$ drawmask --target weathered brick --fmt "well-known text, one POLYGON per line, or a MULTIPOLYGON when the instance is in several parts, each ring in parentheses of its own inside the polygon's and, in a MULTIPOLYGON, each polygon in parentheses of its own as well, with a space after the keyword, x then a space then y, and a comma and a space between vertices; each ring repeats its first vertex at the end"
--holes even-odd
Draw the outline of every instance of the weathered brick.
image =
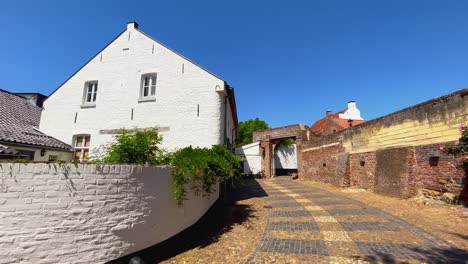
POLYGON ((0 198, 17 198, 21 195, 20 194, 19 192, 0 192, 0 198))
POLYGON ((97 181, 97 185, 113 184, 117 185, 119 182, 119 180, 117 179, 98 179, 97 181))
POLYGON ((34 190, 37 191, 59 191, 61 187, 61 185, 42 185, 34 187, 34 190))
POLYGON ((63 209, 68 207, 68 204, 66 203, 46 203, 48 204, 44 204, 44 209, 63 209))
POLYGON ((37 210, 41 209, 43 205, 41 204, 25 204, 23 205, 16 205, 16 210, 19 211, 24 211, 37 210))

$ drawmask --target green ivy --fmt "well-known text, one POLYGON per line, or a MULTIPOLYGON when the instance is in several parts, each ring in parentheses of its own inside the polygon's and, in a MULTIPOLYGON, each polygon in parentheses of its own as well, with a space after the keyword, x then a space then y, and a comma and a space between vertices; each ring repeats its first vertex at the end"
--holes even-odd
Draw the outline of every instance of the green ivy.
POLYGON ((224 182, 231 178, 238 179, 241 173, 240 160, 236 155, 231 152, 223 145, 215 145, 210 148, 193 148, 192 146, 181 149, 174 153, 172 161, 172 165, 176 166, 172 173, 173 177, 173 194, 177 204, 180 206, 186 198, 187 190, 187 185, 190 185, 195 194, 205 196, 210 195, 214 190, 214 186, 218 183, 224 182))
POLYGON ((459 130, 461 134, 460 138, 454 143, 446 146, 447 148, 447 152, 452 155, 457 156, 462 155, 460 156, 465 156, 465 158, 462 165, 463 168, 468 168, 468 159, 466 159, 466 156, 468 152, 468 129, 463 123, 459 125, 459 130))

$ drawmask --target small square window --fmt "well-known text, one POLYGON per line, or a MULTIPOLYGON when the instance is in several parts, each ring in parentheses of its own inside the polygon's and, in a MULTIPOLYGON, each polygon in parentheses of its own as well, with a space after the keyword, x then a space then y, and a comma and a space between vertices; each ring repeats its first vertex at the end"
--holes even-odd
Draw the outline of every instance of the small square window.
POLYGON ((140 97, 141 99, 150 98, 154 98, 155 96, 156 88, 157 76, 156 72, 151 74, 146 74, 142 76, 141 82, 140 97))

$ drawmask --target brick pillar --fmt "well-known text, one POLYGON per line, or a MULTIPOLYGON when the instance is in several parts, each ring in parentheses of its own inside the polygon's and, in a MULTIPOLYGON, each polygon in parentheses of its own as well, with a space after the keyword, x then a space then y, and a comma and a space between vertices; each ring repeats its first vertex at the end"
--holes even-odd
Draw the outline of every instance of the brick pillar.
POLYGON ((303 155, 302 150, 304 149, 303 144, 308 140, 307 131, 307 127, 300 126, 299 130, 296 133, 296 155, 297 161, 298 177, 303 177, 303 173, 304 169, 303 166, 303 155))
POLYGON ((262 171, 264 172, 263 176, 266 178, 272 178, 271 167, 272 159, 271 161, 272 155, 272 146, 271 142, 270 137, 271 136, 267 135, 263 138, 261 145, 262 151, 264 151, 265 152, 260 154, 262 154, 262 163, 261 161, 262 167, 262 171))
POLYGON ((296 150, 297 168, 297 173, 298 177, 302 177, 303 166, 302 157, 303 141, 302 137, 298 136, 297 138, 296 136, 296 150))

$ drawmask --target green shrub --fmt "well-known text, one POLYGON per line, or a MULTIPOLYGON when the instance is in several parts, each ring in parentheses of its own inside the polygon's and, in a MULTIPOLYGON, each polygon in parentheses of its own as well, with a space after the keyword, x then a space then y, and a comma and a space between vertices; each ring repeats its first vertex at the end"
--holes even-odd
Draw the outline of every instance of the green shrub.
POLYGON ((196 195, 209 195, 213 192, 215 184, 219 182, 224 182, 230 179, 238 178, 241 172, 240 163, 240 159, 223 145, 215 145, 211 148, 193 148, 192 146, 181 149, 174 153, 172 164, 177 167, 173 170, 173 195, 178 205, 182 205, 187 193, 186 185, 190 184, 196 195), (186 177, 187 174, 191 174, 189 178, 186 177))
POLYGON ((170 154, 159 147, 162 141, 162 136, 159 135, 156 128, 152 128, 150 129, 133 129, 131 130, 121 129, 115 137, 114 142, 109 145, 104 147, 103 156, 100 160, 107 163, 114 163, 147 164, 166 164, 170 162, 170 154))

